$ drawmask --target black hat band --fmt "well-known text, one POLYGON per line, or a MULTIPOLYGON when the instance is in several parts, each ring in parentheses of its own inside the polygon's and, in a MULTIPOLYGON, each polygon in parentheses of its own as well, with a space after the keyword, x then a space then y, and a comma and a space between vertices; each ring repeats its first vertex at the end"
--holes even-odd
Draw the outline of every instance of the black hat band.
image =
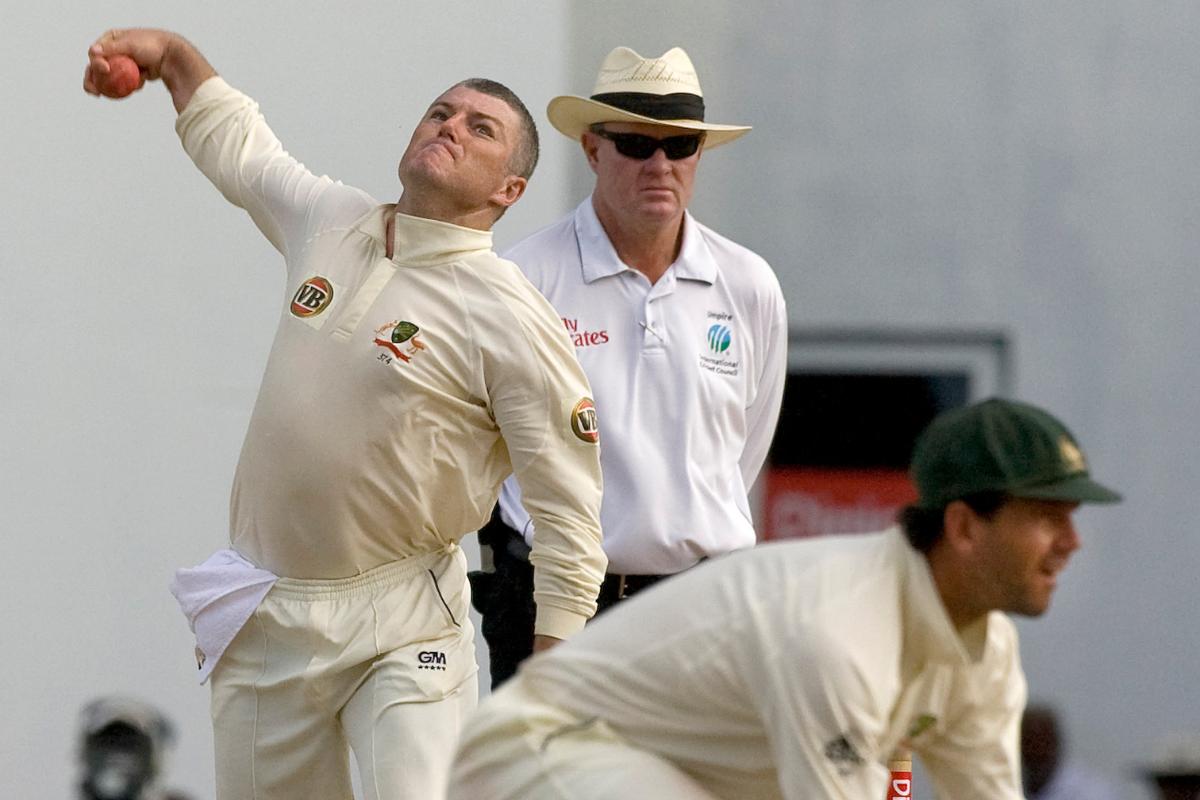
POLYGON ((635 92, 615 92, 592 95, 590 99, 642 116, 663 120, 688 120, 703 121, 705 112, 703 97, 689 93, 674 93, 663 95, 635 92))

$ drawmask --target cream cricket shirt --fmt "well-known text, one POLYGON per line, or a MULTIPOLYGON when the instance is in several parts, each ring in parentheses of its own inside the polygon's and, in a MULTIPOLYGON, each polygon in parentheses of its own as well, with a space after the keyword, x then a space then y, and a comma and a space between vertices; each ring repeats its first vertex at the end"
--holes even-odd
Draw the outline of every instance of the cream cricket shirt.
POLYGON ((238 465, 231 502, 231 546, 256 565, 289 578, 328 579, 352 576, 403 557, 440 550, 486 522, 502 479, 515 470, 541 534, 534 553, 539 632, 563 638, 579 630, 591 613, 606 561, 600 548, 598 434, 587 381, 553 310, 513 265, 491 252, 491 233, 396 214, 394 259, 385 257, 385 222, 395 207, 377 204, 365 193, 312 173, 284 151, 251 99, 214 77, 201 86, 177 120, 177 131, 194 162, 231 202, 245 209, 287 262, 287 283, 278 329, 238 465))
MULTIPOLYGON (((687 569, 702 558, 753 545, 756 541, 746 494, 764 462, 777 423, 786 369, 787 313, 778 281, 764 259, 685 216, 682 248, 677 260, 652 287, 644 275, 622 264, 588 199, 567 217, 520 242, 507 253, 558 311, 594 390, 597 409, 606 423, 601 457, 605 488, 601 514, 605 547, 612 573, 667 574, 687 569)), ((510 480, 501 494, 503 518, 533 542, 529 513, 521 506, 520 488, 510 480)))
MULTIPOLYGON (((939 598, 925 560, 895 528, 883 533, 767 544, 713 561, 647 590, 596 619, 575 640, 529 660, 512 684, 581 719, 598 717, 632 745, 669 758, 720 797, 742 800, 859 800, 885 797, 886 760, 900 739, 907 737, 929 770, 939 798, 1017 800, 1021 796, 1017 733, 1026 695, 1014 625, 997 611, 963 634, 955 631, 939 598)), ((466 737, 489 742, 487 730, 476 727, 466 737)), ((512 723, 500 719, 496 732, 513 730, 512 723)), ((489 718, 487 702, 480 707, 480 720, 489 718)))

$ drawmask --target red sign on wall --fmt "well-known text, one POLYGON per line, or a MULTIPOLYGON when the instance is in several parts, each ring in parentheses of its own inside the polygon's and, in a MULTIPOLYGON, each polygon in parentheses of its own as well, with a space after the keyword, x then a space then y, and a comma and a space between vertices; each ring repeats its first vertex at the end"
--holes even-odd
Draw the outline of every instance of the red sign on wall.
POLYGON ((916 499, 915 489, 904 470, 803 468, 770 468, 767 475, 763 532, 763 539, 795 538, 835 533, 862 533, 882 530, 892 525, 899 510, 916 499))

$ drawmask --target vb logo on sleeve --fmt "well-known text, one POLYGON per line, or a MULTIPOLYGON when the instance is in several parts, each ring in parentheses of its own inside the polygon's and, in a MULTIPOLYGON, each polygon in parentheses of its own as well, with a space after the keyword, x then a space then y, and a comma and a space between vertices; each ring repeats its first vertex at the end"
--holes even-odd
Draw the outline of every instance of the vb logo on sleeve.
POLYGON ((571 429, 575 436, 582 441, 593 444, 598 443, 600 436, 598 418, 592 398, 584 397, 577 402, 572 410, 570 417, 571 429))

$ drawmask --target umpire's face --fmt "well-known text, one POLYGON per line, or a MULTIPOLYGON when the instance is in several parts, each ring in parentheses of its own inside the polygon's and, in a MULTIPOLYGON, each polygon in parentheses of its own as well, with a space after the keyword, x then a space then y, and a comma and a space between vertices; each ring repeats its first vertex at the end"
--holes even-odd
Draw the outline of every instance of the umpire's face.
MULTIPOLYGON (((670 158, 661 146, 644 158, 620 152, 615 142, 591 131, 583 133, 581 143, 589 164, 596 176, 593 201, 603 217, 618 220, 623 228, 630 231, 640 231, 671 227, 678 224, 692 197, 696 173, 702 150, 698 145, 689 155, 670 158)), ((638 137, 662 140, 674 137, 703 141, 703 136, 696 131, 668 126, 642 123, 612 122, 603 125, 605 133, 618 136, 634 134, 638 137)))
POLYGON ((1029 616, 1039 616, 1048 609, 1059 575, 1067 564, 1072 553, 1080 547, 1080 540, 1071 516, 1079 503, 1070 502, 1012 498, 989 517, 973 516, 975 542, 971 561, 982 606, 1029 616))

